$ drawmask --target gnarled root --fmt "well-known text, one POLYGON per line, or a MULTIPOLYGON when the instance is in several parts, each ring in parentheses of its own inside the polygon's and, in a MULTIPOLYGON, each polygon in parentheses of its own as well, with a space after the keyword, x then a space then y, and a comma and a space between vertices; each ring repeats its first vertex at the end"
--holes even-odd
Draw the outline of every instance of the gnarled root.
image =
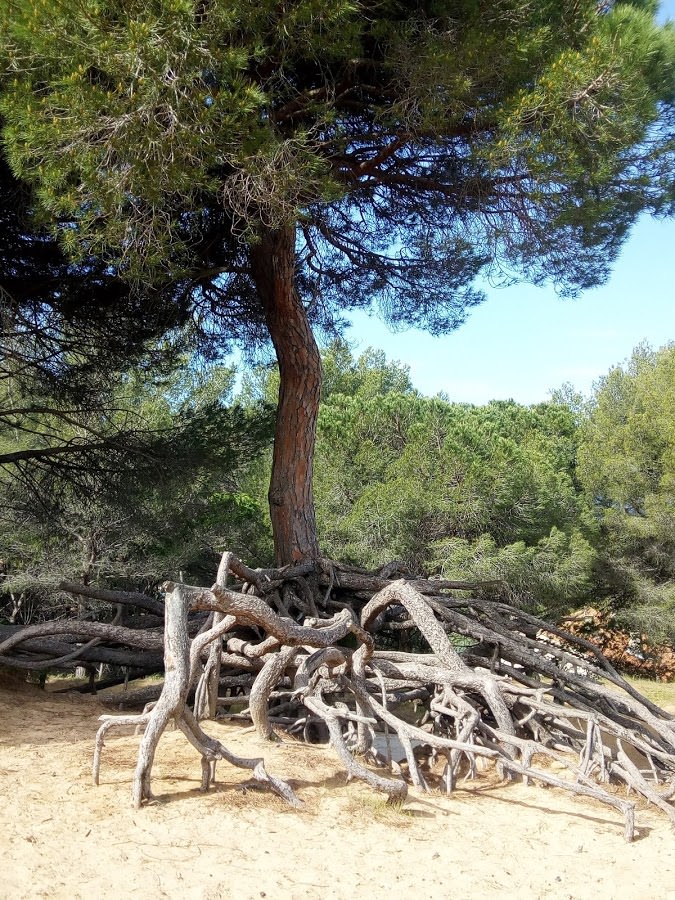
MULTIPOLYGON (((196 717, 215 713, 215 672, 227 668, 226 683, 251 685, 247 711, 235 715, 251 719, 262 738, 272 739, 279 724, 293 733, 310 733, 321 722, 349 777, 362 779, 394 801, 402 801, 407 791, 404 769, 415 788, 426 791, 439 775, 425 770, 424 755, 446 761, 440 784, 450 792, 464 771, 473 778, 481 758, 493 761, 505 776, 522 778, 600 800, 623 813, 629 841, 634 833, 634 807, 602 786, 611 781, 622 783, 651 801, 675 822, 675 719, 642 696, 620 676, 592 645, 509 605, 469 594, 476 585, 411 578, 388 579, 394 571, 385 569, 375 575, 324 560, 307 561, 279 570, 251 570, 229 553, 223 556, 216 584, 210 590, 168 583, 165 647, 167 676, 159 703, 141 720, 146 725, 133 786, 136 804, 150 797, 150 774, 156 743, 171 717, 201 755, 204 790, 212 781, 217 758, 242 766, 294 806, 299 802, 288 785, 267 774, 261 760, 240 760, 201 730, 196 717), (430 652, 410 653, 375 648, 375 639, 405 631, 427 645, 430 652), (213 613, 211 624, 189 642, 187 617, 213 613), (186 706, 186 696, 203 668, 195 715, 186 706), (551 758, 567 778, 537 767, 537 757, 551 758), (384 729, 388 749, 386 761, 372 743, 384 729), (385 777, 367 765, 368 758, 389 766, 393 775, 385 777), (227 587, 228 574, 241 581, 238 589, 227 587), (226 651, 220 645, 224 633, 229 632, 226 651)), ((97 774, 103 738, 112 724, 141 721, 122 717, 99 728, 94 765, 97 774)))
POLYGON ((133 805, 137 808, 145 801, 153 800, 150 783, 152 767, 157 746, 167 724, 172 719, 202 756, 202 789, 207 790, 213 778, 216 759, 224 759, 237 766, 252 770, 255 780, 268 786, 293 806, 298 807, 301 803, 288 784, 268 774, 261 759, 250 760, 237 757, 229 752, 222 744, 204 733, 199 726, 196 718, 186 705, 186 701, 195 670, 200 651, 232 625, 233 619, 225 615, 218 618, 210 631, 196 638, 190 647, 187 627, 188 593, 182 585, 174 585, 166 600, 165 649, 165 682, 159 699, 151 710, 139 716, 106 717, 96 736, 93 769, 94 782, 98 784, 101 751, 107 731, 117 725, 145 724, 145 729, 140 745, 132 792, 133 805))

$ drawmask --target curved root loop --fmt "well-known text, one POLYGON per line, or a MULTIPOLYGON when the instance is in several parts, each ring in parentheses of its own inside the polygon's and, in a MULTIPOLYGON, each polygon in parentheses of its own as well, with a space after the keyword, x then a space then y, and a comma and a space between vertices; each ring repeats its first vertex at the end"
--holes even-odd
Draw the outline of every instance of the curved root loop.
POLYGON ((328 739, 350 778, 359 778, 397 803, 405 799, 408 789, 404 774, 419 791, 437 785, 451 793, 460 777, 476 778, 482 760, 495 763, 506 778, 517 777, 599 800, 622 813, 628 841, 635 832, 633 805, 600 785, 619 780, 658 807, 675 823, 675 726, 673 717, 643 698, 584 642, 506 604, 468 595, 471 584, 401 577, 401 566, 391 566, 374 575, 324 560, 273 570, 251 570, 231 554, 224 555, 212 590, 167 582, 165 642, 166 679, 160 699, 152 710, 139 716, 107 717, 96 735, 93 772, 97 783, 104 738, 114 725, 145 725, 134 783, 134 803, 150 800, 150 776, 156 744, 171 718, 202 757, 202 790, 212 784, 217 759, 251 770, 253 778, 296 808, 301 802, 288 783, 268 773, 261 759, 239 759, 201 729, 197 719, 217 712, 220 669, 228 667, 220 686, 249 690, 242 710, 229 716, 252 721, 261 738, 273 739, 278 725, 312 740, 328 739), (427 646, 430 653, 377 649, 375 641, 402 634, 427 646), (190 615, 213 614, 193 640, 188 638, 190 615), (535 764, 542 755, 568 774, 564 779, 535 764), (198 682, 194 714, 186 704, 191 687, 198 682), (373 770, 365 760, 390 768, 391 778, 373 770), (228 576, 241 580, 239 589, 228 587, 228 576), (222 647, 223 633, 230 632, 226 652, 222 647), (562 642, 556 645, 541 635, 554 636, 562 642))

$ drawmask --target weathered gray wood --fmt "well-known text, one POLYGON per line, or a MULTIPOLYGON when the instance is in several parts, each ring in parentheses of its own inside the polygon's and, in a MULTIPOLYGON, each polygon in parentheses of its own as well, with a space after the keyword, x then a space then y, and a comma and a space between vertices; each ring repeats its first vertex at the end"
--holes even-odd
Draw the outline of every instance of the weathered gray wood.
POLYGON ((164 606, 162 602, 143 593, 112 590, 97 588, 93 586, 64 580, 59 583, 59 590, 79 596, 84 596, 108 603, 129 605, 144 609, 159 616, 164 616, 164 606))
POLYGON ((401 580, 390 583, 372 598, 362 611, 362 625, 366 630, 369 624, 388 606, 394 603, 400 603, 405 608, 426 640, 440 663, 448 670, 452 683, 456 686, 478 691, 482 694, 501 728, 508 733, 515 733, 510 712, 493 677, 485 672, 479 672, 469 669, 459 654, 451 645, 446 633, 422 595, 410 583, 401 580))
POLYGON ((0 656, 27 640, 36 637, 50 637, 56 635, 61 635, 72 641, 97 638, 103 640, 108 640, 131 647, 149 650, 161 650, 164 642, 162 632, 132 629, 110 624, 77 620, 59 620, 24 627, 4 639, 0 647, 0 656))
POLYGON ((159 698, 150 712, 134 716, 106 717, 96 736, 93 766, 94 780, 98 783, 100 756, 106 733, 110 728, 121 725, 146 725, 140 744, 132 791, 133 804, 137 809, 145 801, 153 799, 151 789, 151 774, 157 745, 168 723, 171 718, 202 755, 202 787, 206 791, 213 776, 213 767, 216 759, 225 759, 233 764, 252 770, 254 779, 268 786, 294 806, 301 804, 290 787, 283 781, 267 773, 262 760, 241 759, 232 754, 221 744, 204 733, 186 703, 201 651, 211 642, 219 638, 233 624, 227 614, 210 629, 197 637, 191 644, 188 633, 187 617, 190 600, 188 591, 181 585, 175 585, 166 600, 165 639, 165 678, 159 698))
POLYGON ((192 642, 190 653, 190 685, 195 683, 202 653, 207 646, 209 646, 208 658, 197 684, 195 692, 195 714, 198 719, 207 717, 212 704, 214 716, 216 707, 218 683, 212 684, 214 678, 220 674, 223 636, 236 622, 236 618, 220 613, 214 614, 211 628, 198 634, 192 642))
POLYGON ((165 600, 165 678, 162 692, 148 719, 139 748, 137 764, 133 782, 132 797, 134 807, 139 808, 143 801, 152 799, 150 783, 152 766, 157 745, 170 718, 178 721, 183 713, 190 685, 190 645, 187 631, 188 593, 178 584, 165 600))
MULTIPOLYGON (((222 635, 226 629, 225 629, 211 642, 208 657, 199 683, 197 687, 194 708, 194 713, 197 719, 215 717, 217 707, 218 689, 222 660, 222 635)), ((230 552, 226 552, 222 554, 215 582, 222 587, 227 587, 228 577, 233 565, 241 562, 230 552)), ((213 616, 213 626, 217 628, 225 617, 224 613, 216 612, 213 616)))
MULTIPOLYGON (((106 652, 154 654, 165 647, 167 679, 153 711, 124 721, 145 725, 134 783, 134 803, 150 799, 150 778, 155 749, 167 722, 172 718, 201 755, 204 789, 210 784, 216 759, 238 759, 203 732, 186 703, 200 671, 202 675, 194 707, 198 715, 215 713, 217 669, 227 673, 219 684, 249 689, 248 709, 235 715, 246 716, 269 738, 272 722, 285 724, 293 733, 311 732, 307 723, 322 722, 350 777, 358 777, 395 798, 404 797, 406 786, 401 777, 383 778, 365 765, 375 727, 396 735, 406 755, 408 779, 422 791, 432 783, 424 755, 434 753, 447 760, 442 784, 451 790, 466 759, 473 774, 479 757, 495 759, 503 772, 599 799, 625 813, 627 837, 632 834, 633 810, 595 782, 620 781, 645 796, 675 820, 675 788, 660 789, 663 781, 675 786, 675 719, 645 699, 581 640, 557 647, 548 641, 566 633, 501 602, 443 593, 463 583, 404 578, 388 580, 400 567, 374 575, 321 560, 275 570, 253 570, 226 553, 213 589, 169 584, 164 638, 155 632, 89 622, 55 623, 2 635, 1 653, 16 664, 40 661, 36 655, 44 651, 43 663, 106 652), (394 627, 421 633, 432 651, 425 654, 375 651, 370 629, 394 627), (572 779, 557 778, 532 766, 538 752, 566 761, 572 779), (393 705, 404 698, 419 698, 425 703, 419 719, 407 723, 393 705), (459 653, 451 639, 457 633, 476 643, 459 653), (645 754, 643 771, 631 767, 628 750, 645 754), (228 590, 223 572, 242 580, 241 590, 228 590), (290 620, 289 610, 298 618, 302 610, 318 613, 302 622, 290 620), (81 646, 98 641, 116 646, 81 646), (349 636, 349 648, 335 645, 349 636)), ((291 802, 297 801, 282 783, 267 775, 259 760, 242 761, 259 779, 291 802)), ((122 717, 98 729, 95 764, 98 768, 104 737, 122 717)))
POLYGON ((299 647, 282 647, 279 652, 269 655, 261 671, 257 676, 251 689, 249 700, 249 707, 251 718, 260 737, 266 740, 274 740, 275 736, 269 717, 268 706, 270 697, 272 692, 283 676, 291 660, 297 655, 299 647))
POLYGON ((250 759, 239 757, 233 754, 220 742, 203 732, 194 716, 186 709, 178 724, 181 729, 190 742, 202 755, 202 789, 207 790, 214 777, 215 761, 222 759, 237 767, 252 770, 253 778, 259 783, 268 787, 284 799, 290 805, 297 808, 302 806, 302 802, 286 782, 268 773, 261 758, 250 759))
POLYGON ((150 713, 147 714, 123 716, 111 716, 105 715, 98 718, 103 723, 97 732, 95 740, 95 747, 92 766, 92 777, 95 785, 99 786, 100 767, 102 751, 106 734, 111 728, 115 727, 134 726, 136 729, 140 725, 146 724, 150 718, 150 713))
POLYGON ((350 778, 357 778, 364 781, 376 790, 386 793, 390 803, 403 802, 407 795, 407 786, 404 780, 385 778, 373 772, 355 759, 348 749, 344 739, 340 722, 342 716, 339 710, 324 703, 319 692, 305 698, 305 704, 312 712, 326 723, 329 731, 331 744, 342 762, 350 778))

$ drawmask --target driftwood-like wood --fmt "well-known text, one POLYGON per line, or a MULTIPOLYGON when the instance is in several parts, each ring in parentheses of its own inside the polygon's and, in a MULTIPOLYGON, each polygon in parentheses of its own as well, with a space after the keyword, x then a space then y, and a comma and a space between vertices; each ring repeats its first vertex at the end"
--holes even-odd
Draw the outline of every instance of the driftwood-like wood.
POLYGON ((620 784, 646 798, 675 823, 675 718, 639 694, 588 642, 509 605, 477 595, 477 585, 409 577, 397 564, 374 574, 322 560, 275 569, 252 570, 230 553, 223 555, 215 584, 210 589, 166 582, 165 633, 87 622, 52 623, 11 632, 0 646, 1 661, 24 662, 58 635, 58 646, 82 651, 87 642, 99 641, 95 649, 156 653, 159 641, 165 648, 165 681, 154 709, 139 716, 104 717, 96 741, 94 771, 97 778, 104 738, 115 725, 144 725, 133 789, 136 806, 151 798, 150 781, 155 748, 171 719, 202 756, 202 788, 210 785, 218 758, 243 766, 294 806, 299 802, 287 784, 267 774, 261 760, 239 760, 202 730, 197 719, 220 714, 252 722, 263 739, 284 736, 281 728, 310 740, 328 739, 351 778, 360 778, 398 803, 405 797, 409 781, 416 790, 452 790, 461 778, 477 777, 480 759, 493 763, 504 776, 556 787, 601 801, 623 813, 627 840, 635 833, 633 804, 615 795, 613 785, 620 784), (418 654, 386 649, 380 643, 403 630, 429 649, 418 654), (556 775, 540 763, 555 760, 556 775), (194 713, 187 705, 194 690, 194 713))
POLYGON ((105 736, 112 726, 145 726, 139 749, 132 791, 132 802, 137 809, 145 801, 154 800, 151 790, 151 772, 157 745, 169 721, 173 720, 202 757, 202 790, 207 790, 214 778, 215 762, 222 758, 234 765, 252 770, 255 779, 273 790, 294 806, 299 806, 300 802, 288 784, 266 773, 262 759, 243 759, 232 754, 219 742, 204 733, 186 703, 200 651, 210 642, 221 636, 233 623, 226 614, 210 631, 200 635, 190 644, 187 627, 189 592, 183 585, 174 585, 166 600, 165 653, 165 679, 161 694, 151 711, 135 716, 102 716, 103 723, 96 736, 93 766, 94 783, 99 784, 100 759, 105 736))
POLYGON ((123 591, 113 591, 73 582, 63 581, 59 585, 60 590, 78 596, 85 597, 107 603, 131 606, 146 610, 159 616, 163 616, 164 611, 162 602, 143 593, 123 591))

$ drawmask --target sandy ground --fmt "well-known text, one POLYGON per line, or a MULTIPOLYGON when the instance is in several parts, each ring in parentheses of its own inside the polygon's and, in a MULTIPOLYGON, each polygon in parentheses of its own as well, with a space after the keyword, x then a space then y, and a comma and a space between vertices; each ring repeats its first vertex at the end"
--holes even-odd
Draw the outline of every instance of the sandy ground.
POLYGON ((209 722, 207 729, 240 755, 264 756, 269 771, 289 779, 306 805, 302 811, 290 810, 275 796, 245 788, 247 774, 220 762, 215 789, 205 796, 199 792, 200 761, 179 732, 166 732, 159 747, 152 785, 159 802, 137 811, 130 807, 130 789, 138 739, 127 730, 111 735, 104 751, 100 787, 93 787, 90 772, 93 740, 103 708, 93 698, 75 694, 56 697, 27 686, 0 688, 0 898, 198 898, 202 900, 270 898, 337 900, 454 898, 630 898, 675 900, 675 834, 663 816, 641 805, 638 810, 639 838, 631 845, 624 843, 622 818, 617 811, 549 789, 499 784, 487 777, 459 789, 452 797, 414 794, 401 812, 390 809, 363 784, 347 783, 330 749, 290 743, 270 747, 236 726, 209 722))

